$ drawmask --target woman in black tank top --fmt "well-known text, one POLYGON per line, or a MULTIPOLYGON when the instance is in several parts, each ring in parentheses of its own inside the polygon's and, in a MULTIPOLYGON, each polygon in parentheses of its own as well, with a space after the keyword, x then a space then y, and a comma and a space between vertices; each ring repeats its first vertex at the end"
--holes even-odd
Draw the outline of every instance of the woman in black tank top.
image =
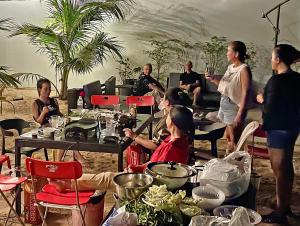
MULTIPOLYGON (((45 125, 49 123, 49 121, 50 117, 54 115, 63 116, 63 115, 60 111, 58 103, 55 99, 50 97, 51 89, 51 84, 49 80, 47 79, 39 79, 37 83, 37 89, 39 96, 39 98, 34 101, 32 106, 33 116, 34 120, 40 124, 41 125, 45 125)), ((79 151, 74 151, 75 156, 76 160, 77 160, 83 164, 87 164, 88 163, 86 159, 81 155, 79 151)), ((60 150, 58 155, 58 159, 61 160, 64 153, 64 150, 60 150)))
POLYGON ((35 121, 42 125, 48 124, 49 122, 50 117, 54 115, 62 116, 62 114, 59 109, 58 103, 55 99, 50 97, 51 89, 51 84, 49 80, 47 79, 39 79, 37 83, 37 88, 39 96, 39 98, 35 100, 32 107, 33 111, 33 117, 35 121))

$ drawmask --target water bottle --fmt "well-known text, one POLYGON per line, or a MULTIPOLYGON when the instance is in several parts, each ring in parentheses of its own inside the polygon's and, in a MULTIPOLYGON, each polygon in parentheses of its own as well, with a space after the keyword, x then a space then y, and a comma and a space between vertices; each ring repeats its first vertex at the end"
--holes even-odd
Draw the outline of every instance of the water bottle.
POLYGON ((83 101, 82 96, 79 96, 78 100, 77 101, 77 109, 82 110, 83 108, 83 101))

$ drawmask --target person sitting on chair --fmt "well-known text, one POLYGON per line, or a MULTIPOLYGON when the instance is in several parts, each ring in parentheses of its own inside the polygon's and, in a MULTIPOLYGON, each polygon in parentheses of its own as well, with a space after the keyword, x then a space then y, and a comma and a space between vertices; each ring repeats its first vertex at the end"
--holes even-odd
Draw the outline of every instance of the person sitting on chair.
MULTIPOLYGON (((37 81, 37 89, 39 97, 39 98, 34 101, 32 105, 32 111, 34 120, 42 126, 49 124, 49 120, 51 116, 57 115, 59 116, 63 116, 63 115, 60 111, 58 103, 54 98, 50 97, 51 89, 51 81, 45 78, 42 78, 37 81)), ((81 155, 79 151, 74 151, 75 159, 82 163, 82 164, 86 164, 86 159, 81 155)), ((64 150, 59 150, 58 157, 59 161, 63 158, 64 150)))
POLYGON ((197 106, 199 104, 201 96, 201 91, 202 83, 201 76, 197 73, 193 71, 192 70, 193 65, 191 61, 188 61, 185 65, 185 72, 180 75, 180 88, 192 94, 193 94, 193 106, 197 106))
POLYGON ((151 76, 152 70, 152 65, 149 63, 143 67, 143 73, 139 78, 134 87, 134 92, 133 92, 135 96, 141 96, 145 95, 149 96, 153 96, 155 100, 156 104, 157 107, 161 101, 161 99, 163 96, 165 91, 162 85, 156 80, 151 76))
MULTIPOLYGON (((164 110, 164 114, 163 116, 156 125, 153 132, 153 139, 151 140, 142 136, 139 136, 129 128, 124 129, 125 135, 135 141, 126 150, 127 160, 130 159, 130 155, 132 151, 141 153, 149 151, 152 152, 156 149, 165 138, 171 134, 167 129, 166 121, 168 114, 170 110, 173 105, 182 105, 187 107, 191 107, 191 101, 188 94, 184 93, 180 88, 169 88, 165 93, 164 97, 162 101, 163 106, 164 110)), ((129 163, 132 164, 134 163, 129 163)))

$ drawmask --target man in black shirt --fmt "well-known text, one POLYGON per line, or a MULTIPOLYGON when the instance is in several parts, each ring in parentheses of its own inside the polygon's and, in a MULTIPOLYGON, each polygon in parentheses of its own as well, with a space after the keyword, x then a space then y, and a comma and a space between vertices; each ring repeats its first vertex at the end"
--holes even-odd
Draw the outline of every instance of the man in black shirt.
POLYGON ((193 71, 192 70, 193 65, 191 61, 188 61, 185 66, 185 71, 184 73, 180 75, 180 88, 187 91, 188 92, 193 94, 193 106, 197 106, 198 102, 199 103, 201 96, 201 87, 202 85, 201 76, 197 73, 193 71))
POLYGON ((161 84, 150 75, 152 71, 152 65, 150 64, 146 64, 143 68, 143 73, 139 78, 134 88, 134 95, 137 96, 142 96, 154 90, 155 91, 156 91, 163 94, 164 93, 164 89, 161 84))
POLYGON ((143 67, 143 73, 139 78, 135 85, 134 86, 134 90, 133 92, 135 96, 142 96, 144 95, 153 96, 155 100, 155 106, 156 108, 160 105, 161 99, 164 95, 164 91, 165 91, 162 85, 150 75, 152 71, 152 65, 149 63, 143 67))

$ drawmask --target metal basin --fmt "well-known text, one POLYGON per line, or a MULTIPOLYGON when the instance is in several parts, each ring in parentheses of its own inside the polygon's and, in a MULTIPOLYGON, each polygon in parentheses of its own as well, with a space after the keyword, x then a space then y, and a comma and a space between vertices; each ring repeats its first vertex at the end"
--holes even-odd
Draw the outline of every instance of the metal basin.
POLYGON ((116 186, 117 193, 120 199, 123 200, 129 200, 137 198, 145 191, 146 191, 148 187, 152 184, 153 180, 153 178, 149 175, 138 173, 123 173, 125 174, 120 174, 114 177, 113 180, 116 186))

